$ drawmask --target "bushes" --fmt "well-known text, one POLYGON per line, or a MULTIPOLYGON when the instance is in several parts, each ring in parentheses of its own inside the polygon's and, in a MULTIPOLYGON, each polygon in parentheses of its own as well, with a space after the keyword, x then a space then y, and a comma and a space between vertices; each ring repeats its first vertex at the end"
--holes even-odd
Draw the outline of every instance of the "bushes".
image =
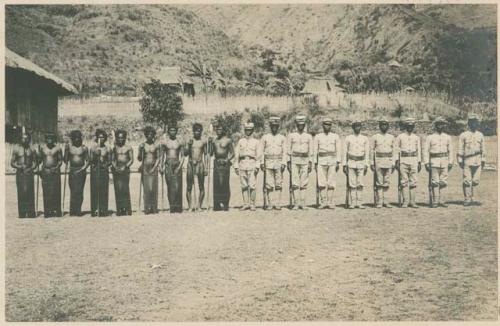
POLYGON ((144 95, 139 102, 141 107, 140 111, 143 115, 143 121, 151 123, 155 123, 160 126, 164 127, 169 124, 176 124, 183 120, 184 116, 182 98, 178 93, 179 89, 169 85, 163 84, 158 80, 153 80, 152 82, 143 86, 144 95))
POLYGON ((241 128, 242 112, 234 112, 230 113, 226 112, 221 113, 223 114, 218 114, 212 119, 212 123, 216 126, 221 125, 227 135, 228 135, 240 132, 241 128))

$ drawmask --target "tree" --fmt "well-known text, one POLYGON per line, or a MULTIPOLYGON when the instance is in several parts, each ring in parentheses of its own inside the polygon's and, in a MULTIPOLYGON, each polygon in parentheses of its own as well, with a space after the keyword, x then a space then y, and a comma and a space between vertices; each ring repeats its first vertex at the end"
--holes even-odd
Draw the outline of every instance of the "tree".
POLYGON ((169 124, 175 124, 178 122, 183 120, 184 116, 182 98, 178 93, 181 89, 179 87, 170 85, 163 84, 158 80, 152 80, 151 82, 144 85, 143 88, 144 95, 139 102, 141 107, 140 110, 143 116, 145 122, 157 124, 165 130, 165 127, 169 124))
POLYGON ((213 82, 213 76, 212 72, 202 60, 198 58, 197 62, 191 61, 191 67, 185 68, 189 72, 187 76, 198 78, 202 81, 203 88, 205 95, 205 102, 207 103, 208 100, 207 95, 208 88, 213 82))

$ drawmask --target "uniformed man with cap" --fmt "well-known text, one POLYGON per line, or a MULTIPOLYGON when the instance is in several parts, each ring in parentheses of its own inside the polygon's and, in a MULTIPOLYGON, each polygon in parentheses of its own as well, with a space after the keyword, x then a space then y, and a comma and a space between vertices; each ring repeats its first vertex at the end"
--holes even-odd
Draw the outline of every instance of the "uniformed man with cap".
POLYGON ((395 137, 387 132, 389 128, 389 121, 385 118, 379 118, 379 125, 380 133, 375 134, 372 138, 371 165, 371 169, 375 176, 374 180, 375 184, 375 207, 379 208, 384 207, 391 208, 387 195, 390 183, 390 177, 394 170, 395 166, 395 152, 394 148, 395 144, 395 137))
POLYGON ((483 134, 478 130, 480 121, 479 116, 475 114, 471 114, 468 118, 468 125, 469 129, 460 134, 459 139, 457 156, 457 160, 461 169, 463 170, 463 182, 464 202, 464 206, 472 205, 474 192, 473 188, 479 185, 481 171, 485 165, 485 147, 483 134))
POLYGON ((335 209, 334 197, 334 190, 336 186, 336 177, 335 173, 338 172, 341 159, 341 146, 339 136, 331 131, 333 120, 328 117, 322 119, 323 132, 314 137, 313 146, 313 158, 317 175, 318 185, 320 193, 320 209, 328 208, 335 209))
POLYGON ((362 123, 359 119, 352 122, 353 133, 345 138, 344 159, 344 173, 348 175, 349 184, 348 185, 348 209, 359 208, 364 209, 362 196, 364 184, 363 179, 367 172, 369 164, 369 141, 367 137, 361 134, 362 123))
POLYGON ((446 120, 440 116, 434 120, 434 133, 427 137, 424 145, 423 158, 426 170, 431 174, 431 185, 432 207, 447 207, 445 200, 445 189, 447 186, 448 173, 451 169, 453 165, 453 148, 450 136, 443 131, 446 125, 446 120))
POLYGON ((417 208, 416 201, 417 173, 421 171, 421 141, 419 136, 414 133, 415 123, 415 119, 410 117, 403 120, 403 126, 405 131, 397 136, 395 145, 398 156, 396 162, 396 168, 398 169, 401 176, 400 185, 401 201, 401 207, 406 208, 408 207, 417 208), (406 194, 406 189, 408 186, 408 197, 406 194))
POLYGON ((292 175, 292 180, 291 185, 293 194, 292 199, 292 209, 306 209, 305 202, 305 193, 308 184, 309 174, 312 170, 313 139, 311 135, 305 132, 306 117, 303 115, 297 115, 295 119, 296 131, 289 134, 287 143, 288 160, 287 164, 288 170, 292 175))
POLYGON ((265 174, 265 194, 268 208, 281 209, 282 201, 282 189, 283 173, 286 167, 287 160, 286 143, 286 137, 279 133, 280 117, 272 116, 269 121, 271 132, 264 135, 261 139, 261 169, 265 174), (276 200, 276 192, 278 196, 276 200))
POLYGON ((254 129, 254 124, 250 122, 244 124, 245 137, 240 139, 235 149, 235 159, 234 166, 235 172, 240 178, 243 197, 243 205, 240 210, 245 210, 249 209, 253 211, 255 210, 256 191, 256 177, 258 173, 260 160, 259 153, 259 141, 252 136, 254 129))

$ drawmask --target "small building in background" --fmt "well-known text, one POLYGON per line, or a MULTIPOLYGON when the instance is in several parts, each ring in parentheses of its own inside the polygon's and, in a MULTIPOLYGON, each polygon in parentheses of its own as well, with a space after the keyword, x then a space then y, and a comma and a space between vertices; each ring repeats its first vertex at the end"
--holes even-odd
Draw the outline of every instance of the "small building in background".
POLYGON ((397 61, 393 59, 394 60, 390 60, 387 64, 391 69, 398 69, 402 67, 402 64, 401 64, 397 61))
POLYGON ((58 100, 60 96, 72 95, 78 93, 75 87, 24 58, 8 49, 5 50, 5 119, 6 141, 10 143, 17 142, 19 134, 23 127, 32 132, 32 136, 33 142, 39 142, 43 141, 45 133, 50 132, 58 133, 58 100))
POLYGON ((301 95, 308 96, 317 96, 319 105, 323 105, 328 106, 332 105, 336 103, 340 97, 344 96, 345 91, 340 85, 337 80, 331 77, 314 77, 307 80, 302 91, 301 90, 301 95))
POLYGON ((194 97, 195 95, 194 83, 189 79, 182 75, 180 67, 174 66, 176 67, 165 67, 161 69, 159 75, 158 73, 157 79, 163 84, 179 87, 179 90, 184 94, 194 97))

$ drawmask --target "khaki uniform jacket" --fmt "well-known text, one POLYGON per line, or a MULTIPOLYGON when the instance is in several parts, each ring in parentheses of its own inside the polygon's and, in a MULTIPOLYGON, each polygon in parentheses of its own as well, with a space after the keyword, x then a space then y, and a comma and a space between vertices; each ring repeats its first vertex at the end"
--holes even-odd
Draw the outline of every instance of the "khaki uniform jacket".
POLYGON ((357 136, 355 135, 350 135, 346 137, 345 142, 343 160, 343 164, 346 165, 350 168, 359 168, 357 169, 368 167, 369 163, 369 147, 370 147, 368 138, 361 134, 357 136))
POLYGON ((481 162, 485 161, 485 150, 484 137, 482 133, 478 131, 474 132, 466 131, 459 135, 458 150, 458 163, 464 162, 464 166, 477 166, 481 165, 481 162))
POLYGON ((305 132, 300 134, 297 132, 292 132, 288 137, 287 147, 288 161, 290 161, 294 164, 307 164, 312 161, 313 151, 313 140, 311 135, 305 132))
POLYGON ((287 159, 286 141, 286 137, 280 134, 274 135, 270 133, 265 135, 261 138, 260 145, 261 159, 260 163, 263 164, 265 163, 265 167, 271 169, 279 169, 282 165, 286 165, 287 159))
POLYGON ((315 136, 313 142, 313 163, 320 165, 335 165, 341 161, 341 147, 340 138, 337 134, 333 133, 320 133, 315 136))
POLYGON ((439 133, 435 133, 428 136, 425 141, 423 155, 423 160, 425 164, 431 163, 431 167, 436 167, 443 168, 448 166, 448 164, 453 164, 453 147, 451 141, 451 137, 445 133, 437 134, 439 133))
POLYGON ((383 134, 379 133, 372 137, 371 163, 373 165, 374 163, 377 168, 390 168, 394 165, 395 161, 395 136, 388 134, 383 134))
POLYGON ((397 136, 395 145, 396 149, 396 154, 401 164, 404 164, 412 166, 416 168, 421 161, 422 154, 421 151, 421 141, 419 136, 413 133, 411 134, 404 132, 397 136))
POLYGON ((235 148, 234 168, 246 171, 250 170, 254 170, 259 168, 260 160, 260 150, 259 141, 252 137, 248 138, 244 137, 239 140, 235 148))

